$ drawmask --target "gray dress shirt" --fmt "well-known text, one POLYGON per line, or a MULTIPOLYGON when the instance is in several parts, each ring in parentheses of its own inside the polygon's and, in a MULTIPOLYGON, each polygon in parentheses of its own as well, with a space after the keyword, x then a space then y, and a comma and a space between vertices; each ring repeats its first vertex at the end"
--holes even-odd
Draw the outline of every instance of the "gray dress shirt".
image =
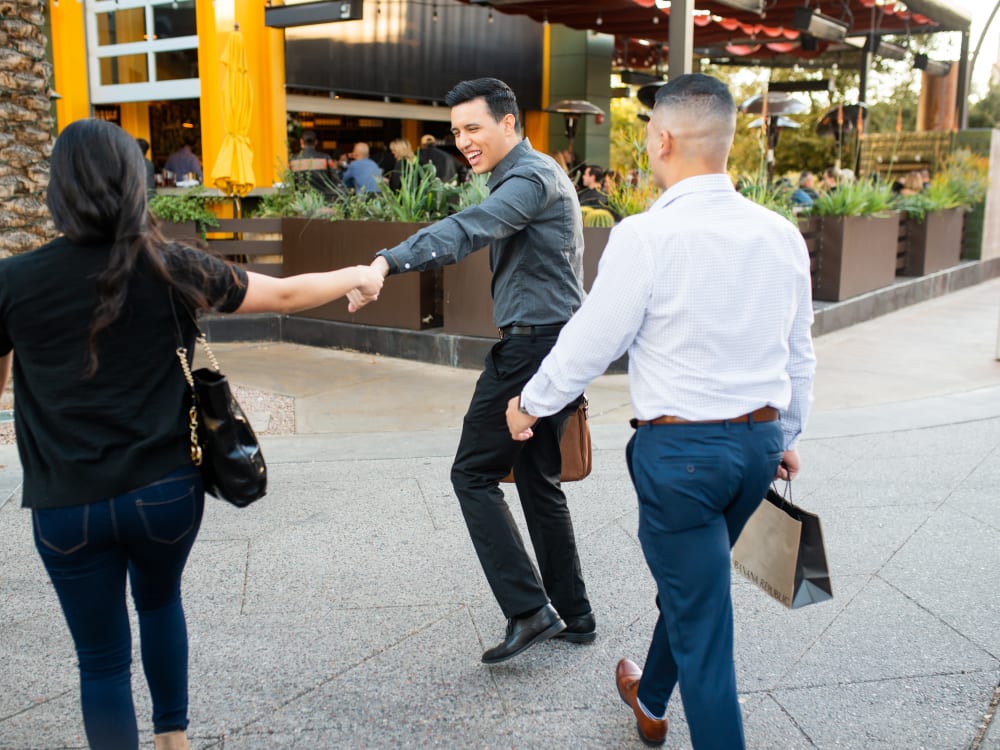
POLYGON ((421 230, 398 246, 378 252, 389 263, 390 273, 425 270, 454 263, 484 246, 489 246, 495 326, 565 323, 583 302, 582 269, 583 240, 581 212, 572 183, 554 160, 534 150, 526 138, 507 154, 494 170, 487 183, 490 193, 486 200, 421 230))

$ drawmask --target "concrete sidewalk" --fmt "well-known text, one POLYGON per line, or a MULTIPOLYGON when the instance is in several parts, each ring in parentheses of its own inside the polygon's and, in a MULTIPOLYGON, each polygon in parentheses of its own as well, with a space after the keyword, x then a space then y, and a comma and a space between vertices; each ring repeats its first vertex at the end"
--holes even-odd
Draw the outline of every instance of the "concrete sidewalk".
MULTIPOLYGON (((486 668, 478 656, 502 636, 504 624, 478 565, 448 479, 448 467, 477 372, 287 344, 229 344, 214 347, 233 382, 295 398, 296 434, 264 437, 272 488, 263 501, 243 512, 212 499, 186 575, 185 598, 191 637, 191 733, 198 748, 517 747, 639 748, 633 720, 613 689, 613 666, 622 655, 642 663, 655 616, 653 586, 636 539, 637 513, 623 455, 630 409, 625 375, 603 376, 590 389, 596 468, 588 480, 567 486, 600 638, 591 647, 548 642, 505 664, 486 668)), ((1000 592, 1000 364, 995 360, 1000 280, 983 283, 819 338, 815 412, 801 446, 804 467, 794 499, 823 518, 835 600, 790 613, 738 577, 732 582, 737 628, 737 667, 749 743, 752 748, 1000 748, 1000 729, 987 721, 1000 695, 1000 592)), ((85 748, 79 711, 75 658, 58 606, 33 547, 29 514, 19 508, 20 472, 12 445, 0 454, 0 749, 85 748)), ((669 748, 690 747, 680 700, 671 702, 669 748)), ((136 651, 136 707, 149 742, 149 703, 136 651)))

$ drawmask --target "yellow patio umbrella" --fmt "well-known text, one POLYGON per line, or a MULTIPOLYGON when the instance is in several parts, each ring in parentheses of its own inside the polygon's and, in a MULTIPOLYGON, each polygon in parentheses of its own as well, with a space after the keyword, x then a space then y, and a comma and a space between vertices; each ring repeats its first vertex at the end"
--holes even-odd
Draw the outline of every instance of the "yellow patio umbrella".
POLYGON ((228 195, 238 198, 247 194, 254 186, 253 155, 249 138, 253 97, 243 36, 237 23, 227 41, 226 47, 220 60, 226 68, 222 90, 223 100, 223 118, 225 134, 217 159, 211 173, 213 184, 228 195))

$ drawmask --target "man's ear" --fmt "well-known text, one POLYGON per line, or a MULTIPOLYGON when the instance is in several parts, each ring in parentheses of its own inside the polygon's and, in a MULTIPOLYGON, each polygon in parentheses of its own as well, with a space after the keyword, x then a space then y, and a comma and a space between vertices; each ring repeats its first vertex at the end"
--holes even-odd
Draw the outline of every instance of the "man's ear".
POLYGON ((673 152, 675 145, 674 139, 671 132, 668 129, 664 128, 657 133, 658 145, 657 151, 660 158, 664 158, 673 152))
POLYGON ((514 115, 510 113, 504 115, 502 122, 506 134, 508 135, 512 134, 515 130, 516 120, 514 115))

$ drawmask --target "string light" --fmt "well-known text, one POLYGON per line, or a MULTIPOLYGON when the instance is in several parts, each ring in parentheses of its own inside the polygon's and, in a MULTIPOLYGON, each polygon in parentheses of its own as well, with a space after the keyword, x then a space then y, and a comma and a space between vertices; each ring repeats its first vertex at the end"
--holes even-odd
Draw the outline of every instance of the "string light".
POLYGON ((433 22, 437 22, 439 19, 438 11, 435 3, 432 7, 433 10, 432 17, 433 22))
POLYGON ((600 27, 603 23, 603 19, 601 15, 598 15, 596 19, 595 24, 600 27))
POLYGON ((494 17, 492 9, 489 11, 488 18, 488 23, 494 23, 494 17))

